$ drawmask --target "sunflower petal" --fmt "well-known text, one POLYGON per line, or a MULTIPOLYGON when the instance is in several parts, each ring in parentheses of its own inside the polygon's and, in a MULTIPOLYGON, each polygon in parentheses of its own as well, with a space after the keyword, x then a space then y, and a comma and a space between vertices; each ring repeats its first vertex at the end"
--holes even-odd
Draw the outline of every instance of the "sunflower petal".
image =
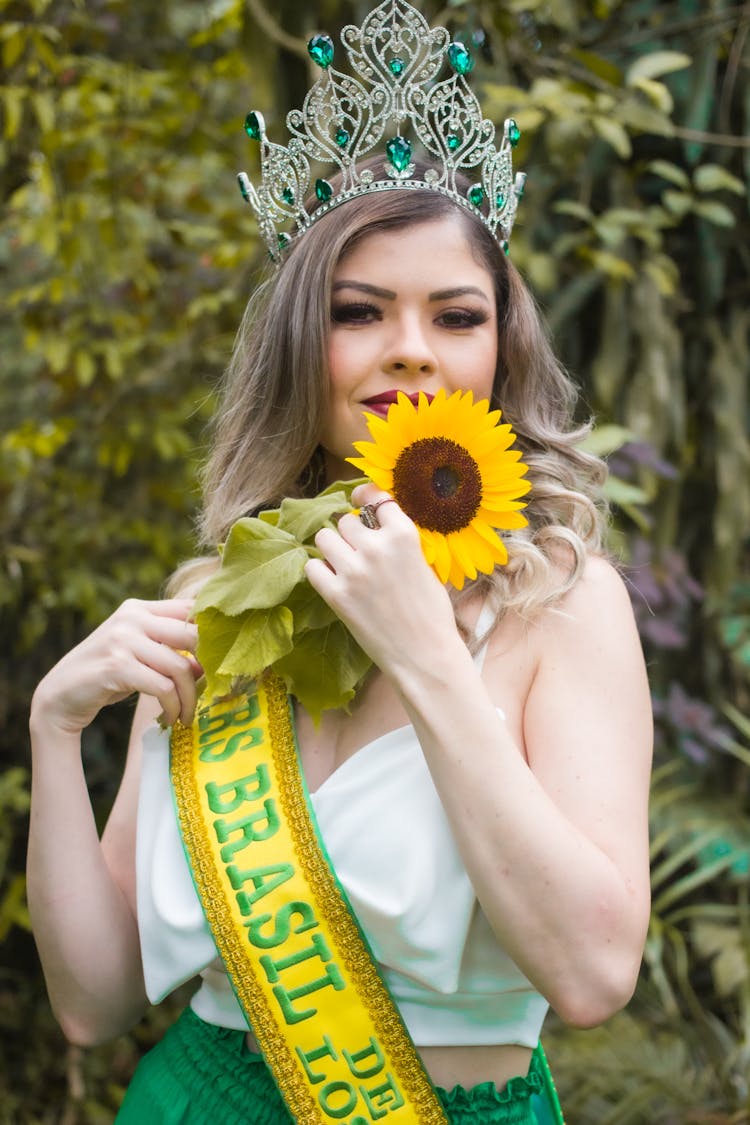
POLYGON ((488 543, 470 525, 461 533, 477 569, 480 573, 489 574, 494 570, 496 559, 488 543))
POLYGON ((466 576, 472 580, 476 578, 477 574, 477 570, 466 540, 465 529, 448 535, 448 545, 454 559, 460 566, 466 576))
POLYGON ((420 539, 423 553, 426 560, 430 566, 434 566, 436 559, 436 545, 434 537, 432 533, 423 529, 419 529, 420 539))
POLYGON ((435 570, 440 581, 444 583, 448 582, 452 564, 452 559, 446 537, 435 533, 430 533, 435 550, 435 561, 432 565, 435 570))
POLYGON ((506 564, 508 559, 507 548, 495 529, 480 519, 475 519, 471 525, 472 531, 486 543, 491 551, 496 564, 506 564))
MULTIPOLYGON (((372 443, 359 442, 354 444, 355 449, 365 445, 369 446, 365 455, 370 462, 384 469, 392 470, 395 463, 395 458, 388 453, 379 445, 372 443)), ((352 463, 356 459, 348 458, 346 460, 352 463)))

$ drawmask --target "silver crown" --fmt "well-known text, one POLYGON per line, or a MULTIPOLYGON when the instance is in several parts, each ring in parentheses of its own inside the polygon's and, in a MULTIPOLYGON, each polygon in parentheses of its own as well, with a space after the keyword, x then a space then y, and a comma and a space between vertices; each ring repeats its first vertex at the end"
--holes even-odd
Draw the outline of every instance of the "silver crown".
POLYGON ((366 18, 360 28, 347 24, 340 36, 353 75, 346 75, 332 66, 335 50, 331 37, 317 34, 308 44, 308 52, 323 73, 308 92, 301 110, 290 111, 286 118, 291 137, 286 148, 267 139, 263 115, 255 110, 245 118, 246 133, 260 144, 262 180, 257 189, 243 172, 238 177, 242 197, 251 204, 272 258, 277 261, 286 247, 324 214, 347 201, 372 192, 396 189, 434 190, 448 196, 477 215, 506 250, 526 176, 512 171, 512 151, 521 134, 513 118, 506 119, 500 147, 495 147, 495 124, 483 118, 480 104, 465 80, 475 62, 464 44, 452 41, 446 27, 431 28, 422 15, 405 0, 384 0, 366 18), (387 133, 382 174, 360 163, 379 145, 387 133), (414 172, 411 131, 430 165, 421 177, 414 172), (339 174, 338 187, 312 169, 323 165, 339 174), (459 173, 473 181, 467 191, 456 182, 459 173), (452 73, 441 81, 436 78, 447 61, 452 73))

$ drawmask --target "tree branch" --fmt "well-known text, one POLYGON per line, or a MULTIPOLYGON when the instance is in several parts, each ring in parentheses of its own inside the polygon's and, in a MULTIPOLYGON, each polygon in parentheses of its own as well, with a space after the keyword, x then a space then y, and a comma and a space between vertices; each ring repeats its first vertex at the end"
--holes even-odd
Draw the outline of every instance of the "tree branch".
POLYGON ((287 33, 265 8, 262 0, 246 0, 248 9, 252 17, 264 33, 281 47, 308 61, 307 45, 305 41, 287 33))

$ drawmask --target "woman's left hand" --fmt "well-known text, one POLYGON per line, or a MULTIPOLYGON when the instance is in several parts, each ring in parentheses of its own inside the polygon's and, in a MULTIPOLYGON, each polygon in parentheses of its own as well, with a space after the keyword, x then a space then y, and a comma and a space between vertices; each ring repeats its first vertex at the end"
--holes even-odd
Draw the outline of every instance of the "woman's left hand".
POLYGON ((373 505, 378 526, 370 528, 353 512, 339 519, 337 530, 323 528, 314 539, 324 559, 308 561, 305 572, 311 584, 337 614, 377 666, 387 673, 394 672, 401 666, 422 662, 436 645, 444 645, 447 638, 458 637, 453 610, 447 591, 425 560, 417 527, 392 498, 370 483, 354 489, 352 503, 362 506, 373 505))

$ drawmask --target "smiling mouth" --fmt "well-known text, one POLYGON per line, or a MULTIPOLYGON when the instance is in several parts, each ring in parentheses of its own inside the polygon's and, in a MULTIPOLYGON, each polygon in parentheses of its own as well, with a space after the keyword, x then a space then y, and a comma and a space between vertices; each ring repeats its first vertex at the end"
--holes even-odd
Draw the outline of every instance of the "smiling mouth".
POLYGON ((424 391, 420 392, 418 391, 408 394, 397 389, 387 391, 363 401, 362 405, 366 411, 377 414, 383 417, 387 415, 390 406, 397 401, 399 394, 405 394, 411 403, 416 407, 418 403, 420 393, 425 395, 429 403, 433 400, 434 394, 424 391))

